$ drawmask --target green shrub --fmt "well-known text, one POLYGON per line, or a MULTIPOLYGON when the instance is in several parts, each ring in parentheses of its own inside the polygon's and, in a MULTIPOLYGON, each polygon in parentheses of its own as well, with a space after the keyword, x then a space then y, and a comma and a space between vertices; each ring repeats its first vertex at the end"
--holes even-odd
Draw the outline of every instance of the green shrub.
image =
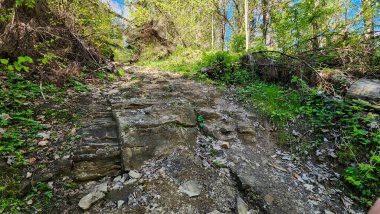
POLYGON ((232 51, 237 53, 242 52, 245 50, 245 35, 239 34, 235 35, 234 35, 230 44, 230 48, 232 51))

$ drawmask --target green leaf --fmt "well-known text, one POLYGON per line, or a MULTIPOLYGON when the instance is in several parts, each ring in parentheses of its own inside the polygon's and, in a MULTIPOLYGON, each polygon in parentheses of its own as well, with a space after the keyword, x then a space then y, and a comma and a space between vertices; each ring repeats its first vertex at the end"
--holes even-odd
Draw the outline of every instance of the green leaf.
POLYGON ((0 59, 0 63, 6 65, 9 63, 9 60, 5 59, 0 59))
POLYGON ((8 65, 7 68, 8 71, 14 71, 14 66, 10 65, 8 65))

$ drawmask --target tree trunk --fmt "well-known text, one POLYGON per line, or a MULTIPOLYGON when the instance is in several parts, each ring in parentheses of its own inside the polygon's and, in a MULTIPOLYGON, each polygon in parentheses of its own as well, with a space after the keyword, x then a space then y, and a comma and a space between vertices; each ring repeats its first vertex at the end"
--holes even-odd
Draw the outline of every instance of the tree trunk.
POLYGON ((374 1, 372 0, 363 0, 362 3, 363 16, 364 26, 365 49, 366 53, 366 57, 367 57, 369 61, 373 54, 375 49, 374 46, 374 11, 373 7, 374 5, 374 1))
MULTIPOLYGON (((318 20, 314 17, 312 21, 312 30, 313 34, 312 43, 312 47, 313 51, 317 51, 318 50, 320 46, 319 41, 319 29, 318 20)), ((315 0, 314 3, 314 11, 317 11, 319 6, 319 0, 315 0)))
POLYGON ((221 46, 221 50, 224 51, 225 45, 226 26, 227 22, 225 17, 227 17, 226 4, 226 0, 221 0, 220 3, 221 3, 220 7, 221 11, 220 10, 221 16, 221 25, 220 34, 221 46))
POLYGON ((248 14, 249 16, 248 11, 249 11, 248 4, 248 0, 245 0, 245 25, 246 41, 246 51, 248 51, 249 47, 250 36, 249 27, 249 19, 248 14))
POLYGON ((267 41, 268 27, 268 1, 266 0, 262 0, 262 9, 263 25, 262 30, 263 38, 263 42, 265 46, 267 45, 267 41))

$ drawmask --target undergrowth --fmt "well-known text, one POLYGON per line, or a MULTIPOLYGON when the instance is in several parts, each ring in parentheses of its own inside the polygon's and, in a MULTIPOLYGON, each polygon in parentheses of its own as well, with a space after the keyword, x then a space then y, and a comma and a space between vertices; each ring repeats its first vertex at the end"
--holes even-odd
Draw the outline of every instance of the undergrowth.
POLYGON ((6 59, 0 59, 0 164, 2 172, 0 175, 0 213, 28 213, 40 211, 48 204, 53 195, 52 189, 44 182, 34 183, 30 189, 24 189, 25 173, 25 169, 31 165, 29 155, 38 150, 37 143, 40 139, 42 133, 50 129, 45 123, 48 121, 56 121, 62 124, 72 123, 76 121, 76 113, 49 107, 55 105, 60 106, 67 98, 67 90, 69 89, 79 93, 87 93, 90 89, 88 86, 75 79, 70 79, 64 87, 59 87, 53 84, 38 84, 24 78, 24 74, 29 72, 28 64, 34 63, 32 59, 28 57, 19 57, 17 61, 11 62, 6 59), (44 102, 50 105, 41 106, 44 102))

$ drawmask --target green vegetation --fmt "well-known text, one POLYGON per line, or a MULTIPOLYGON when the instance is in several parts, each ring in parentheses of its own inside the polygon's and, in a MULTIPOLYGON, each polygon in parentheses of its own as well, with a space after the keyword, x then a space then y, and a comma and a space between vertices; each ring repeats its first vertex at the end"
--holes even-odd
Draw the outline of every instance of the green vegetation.
POLYGON ((169 56, 162 59, 151 59, 142 60, 137 63, 138 65, 143 66, 154 68, 163 71, 167 71, 176 72, 184 74, 192 73, 200 67, 196 63, 201 59, 202 55, 202 51, 195 51, 191 49, 178 49, 175 53, 169 56))
MULTIPOLYGON (((79 93, 87 92, 90 87, 72 78, 63 89, 53 84, 43 85, 39 85, 29 80, 25 79, 25 72, 29 72, 28 65, 34 61, 29 57, 19 57, 18 60, 12 63, 6 59, 0 59, 0 77, 1 81, 0 96, 0 157, 7 157, 9 166, 4 169, 6 173, 2 173, 0 177, 0 212, 13 213, 25 213, 32 212, 30 205, 33 204, 34 209, 40 210, 44 207, 48 205, 53 196, 53 192, 46 184, 41 182, 34 184, 30 190, 23 190, 23 179, 22 170, 30 164, 29 154, 33 154, 37 149, 36 145, 40 137, 39 133, 48 130, 37 116, 43 115, 45 124, 48 121, 57 121, 64 124, 75 122, 77 115, 63 109, 55 109, 47 107, 40 108, 38 105, 44 99, 52 105, 55 103, 60 104, 66 99, 67 95, 65 89, 71 89, 79 93)), ((52 134, 51 140, 55 137, 52 134)))
POLYGON ((256 81, 241 88, 239 92, 242 99, 251 101, 252 105, 261 112, 270 118, 278 124, 281 124, 289 120, 294 119, 300 114, 301 110, 302 100, 300 95, 291 90, 285 90, 280 86, 259 81, 256 81))

